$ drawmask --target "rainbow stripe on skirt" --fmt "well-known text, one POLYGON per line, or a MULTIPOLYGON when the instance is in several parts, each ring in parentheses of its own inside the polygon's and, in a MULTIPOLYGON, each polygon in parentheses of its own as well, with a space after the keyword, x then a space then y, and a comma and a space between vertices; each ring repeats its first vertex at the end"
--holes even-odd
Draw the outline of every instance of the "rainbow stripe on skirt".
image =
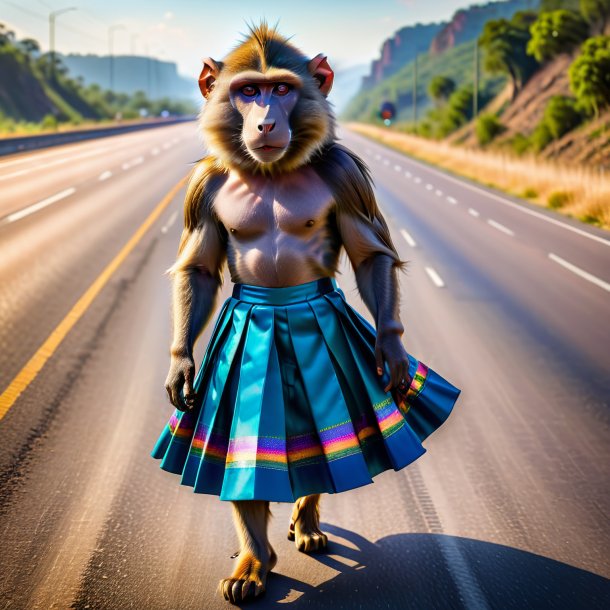
POLYGON ((387 367, 383 376, 376 375, 374 327, 349 305, 333 277, 289 287, 271 288, 235 283, 233 293, 221 307, 195 381, 196 405, 190 412, 175 411, 151 452, 164 470, 181 475, 181 483, 193 487, 195 492, 219 495, 221 500, 262 500, 289 502, 308 494, 341 492, 371 483, 374 476, 388 469, 400 470, 426 452, 421 442, 447 419, 461 391, 424 364, 409 355, 409 373, 412 381, 404 408, 399 408, 384 388, 389 378, 387 367))

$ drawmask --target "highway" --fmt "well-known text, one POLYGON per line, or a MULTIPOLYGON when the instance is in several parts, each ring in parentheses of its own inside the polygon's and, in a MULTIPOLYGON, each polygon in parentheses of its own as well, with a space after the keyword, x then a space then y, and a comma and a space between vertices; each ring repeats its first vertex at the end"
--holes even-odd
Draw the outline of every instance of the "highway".
MULTIPOLYGON (((373 485, 322 499, 322 523, 330 541, 328 553, 306 556, 285 538, 291 505, 274 503, 270 536, 280 559, 263 598, 254 608, 587 609, 610 608, 610 442, 610 234, 461 180, 350 132, 342 132, 342 142, 360 154, 372 170, 379 202, 402 258, 411 262, 401 280, 405 347, 463 390, 449 421, 424 443, 428 452, 405 470, 380 474, 373 485)), ((179 485, 176 476, 163 472, 148 454, 172 411, 163 386, 168 367, 170 286, 165 271, 174 260, 181 230, 182 180, 204 151, 193 122, 0 158, 0 389, 7 409, 0 425, 0 607, 14 609, 107 609, 188 610, 230 607, 215 589, 220 578, 229 575, 237 546, 229 505, 179 485), (155 210, 144 231, 131 239, 155 210), (18 388, 7 403, 7 388, 18 388)), ((337 281, 357 310, 371 320, 358 295, 346 256, 337 281)), ((198 340, 197 359, 201 359, 211 328, 198 340)), ((231 284, 227 277, 218 305, 230 294, 231 284)))

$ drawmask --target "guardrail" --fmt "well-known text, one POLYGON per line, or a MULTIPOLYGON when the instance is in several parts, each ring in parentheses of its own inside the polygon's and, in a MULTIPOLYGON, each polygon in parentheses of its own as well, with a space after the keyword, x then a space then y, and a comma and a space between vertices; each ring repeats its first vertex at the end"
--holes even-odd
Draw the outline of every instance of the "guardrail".
POLYGON ((135 131, 165 126, 194 120, 195 117, 179 117, 146 122, 86 129, 37 135, 23 136, 11 138, 0 138, 0 156, 76 142, 115 135, 135 131))

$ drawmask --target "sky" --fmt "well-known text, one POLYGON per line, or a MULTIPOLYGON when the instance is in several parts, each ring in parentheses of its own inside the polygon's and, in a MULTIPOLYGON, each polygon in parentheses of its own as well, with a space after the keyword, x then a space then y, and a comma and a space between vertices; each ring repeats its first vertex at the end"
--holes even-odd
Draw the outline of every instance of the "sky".
POLYGON ((307 55, 312 57, 321 52, 326 54, 335 70, 368 63, 378 57, 381 44, 399 28, 408 25, 449 20, 456 10, 478 2, 465 0, 303 0, 299 2, 292 0, 222 0, 215 2, 204 0, 34 0, 0 0, 0 20, 16 32, 19 38, 30 37, 39 41, 43 50, 49 48, 49 12, 70 7, 77 8, 56 18, 56 50, 63 53, 108 54, 110 26, 117 26, 112 31, 114 55, 128 54, 149 55, 178 64, 178 71, 187 77, 199 74, 202 58, 209 56, 219 60, 236 44, 247 29, 247 22, 259 22, 262 17, 272 24, 279 21, 279 30, 307 55))

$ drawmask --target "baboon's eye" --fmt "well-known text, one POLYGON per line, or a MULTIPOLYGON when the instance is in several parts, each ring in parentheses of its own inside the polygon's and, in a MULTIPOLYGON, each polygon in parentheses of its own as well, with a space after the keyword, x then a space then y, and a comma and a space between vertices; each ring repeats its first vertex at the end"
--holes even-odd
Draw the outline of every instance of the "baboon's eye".
POLYGON ((245 85, 245 86, 241 88, 241 93, 246 96, 249 97, 253 97, 257 94, 258 90, 257 88, 251 85, 245 85))
POLYGON ((283 83, 279 83, 274 89, 275 93, 280 96, 284 96, 284 95, 288 94, 291 89, 290 85, 283 83))

